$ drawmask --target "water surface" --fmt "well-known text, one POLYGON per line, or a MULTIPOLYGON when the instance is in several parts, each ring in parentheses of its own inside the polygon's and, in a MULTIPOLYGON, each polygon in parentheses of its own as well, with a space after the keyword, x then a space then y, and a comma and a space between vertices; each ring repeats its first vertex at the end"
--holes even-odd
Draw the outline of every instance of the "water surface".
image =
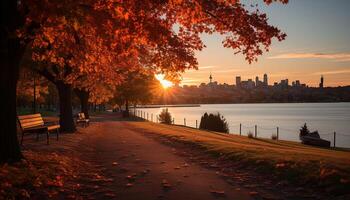
MULTIPOLYGON (((299 141, 299 128, 306 122, 311 131, 318 130, 322 138, 326 139, 331 141, 333 146, 334 138, 334 132, 336 132, 336 146, 343 147, 350 147, 350 103, 271 103, 267 104, 206 104, 199 107, 169 107, 168 109, 172 116, 175 120, 175 124, 184 124, 184 118, 187 126, 196 127, 196 119, 199 126, 201 116, 206 112, 211 113, 219 113, 223 115, 229 124, 230 133, 235 134, 239 134, 239 128, 241 123, 242 135, 246 135, 249 131, 255 134, 255 124, 257 128, 258 137, 271 138, 271 135, 277 133, 277 127, 279 127, 279 138, 283 140, 299 141)), ((155 117, 164 108, 142 108, 141 110, 149 114, 150 121, 152 113, 155 121, 155 117)))

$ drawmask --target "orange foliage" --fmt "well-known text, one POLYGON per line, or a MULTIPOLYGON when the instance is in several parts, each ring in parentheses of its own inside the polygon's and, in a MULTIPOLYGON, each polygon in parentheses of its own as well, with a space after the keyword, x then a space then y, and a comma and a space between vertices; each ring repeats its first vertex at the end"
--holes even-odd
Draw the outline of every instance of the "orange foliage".
MULTIPOLYGON (((287 36, 275 27, 268 24, 266 14, 260 12, 257 8, 253 11, 248 11, 243 3, 238 0, 230 0, 226 1, 218 0, 213 1, 201 0, 192 1, 186 0, 176 0, 164 1, 148 0, 142 1, 132 0, 128 1, 112 0, 105 1, 83 0, 70 1, 66 0, 55 0, 51 1, 37 0, 29 0, 23 4, 30 10, 26 20, 27 26, 18 31, 18 35, 24 38, 29 38, 33 41, 31 45, 33 50, 32 59, 39 63, 39 71, 51 80, 62 80, 66 83, 76 85, 81 88, 93 88, 95 83, 105 82, 105 84, 120 83, 125 75, 121 71, 131 71, 145 69, 164 74, 182 72, 187 69, 196 68, 198 64, 194 52, 205 47, 199 35, 205 33, 211 34, 215 32, 224 36, 223 45, 245 55, 248 62, 254 61, 264 50, 268 51, 272 39, 282 40, 287 36), (33 24, 38 25, 34 34, 24 34, 33 24)), ((287 4, 287 0, 263 0, 268 4, 277 1, 287 4)))

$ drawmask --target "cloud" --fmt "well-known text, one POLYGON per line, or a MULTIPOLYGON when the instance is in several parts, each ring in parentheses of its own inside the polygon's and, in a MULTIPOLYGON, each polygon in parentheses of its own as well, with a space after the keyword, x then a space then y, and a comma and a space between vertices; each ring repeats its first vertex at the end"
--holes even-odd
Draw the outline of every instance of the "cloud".
POLYGON ((199 67, 199 69, 211 69, 216 67, 218 66, 203 66, 199 67))
POLYGON ((250 70, 249 68, 245 67, 228 67, 210 66, 205 66, 203 67, 199 67, 199 69, 197 70, 187 70, 186 73, 204 74, 209 74, 210 72, 214 74, 223 73, 237 72, 241 72, 245 71, 250 70), (212 70, 207 70, 207 69, 211 69, 212 70), (212 69, 215 68, 217 69, 212 69))
POLYGON ((312 75, 326 75, 339 74, 350 73, 350 69, 348 70, 341 70, 329 71, 317 72, 312 75))
POLYGON ((350 61, 350 53, 338 53, 334 54, 318 53, 289 53, 285 54, 282 54, 274 56, 268 57, 270 59, 306 59, 310 58, 327 59, 334 60, 340 62, 345 62, 350 61))

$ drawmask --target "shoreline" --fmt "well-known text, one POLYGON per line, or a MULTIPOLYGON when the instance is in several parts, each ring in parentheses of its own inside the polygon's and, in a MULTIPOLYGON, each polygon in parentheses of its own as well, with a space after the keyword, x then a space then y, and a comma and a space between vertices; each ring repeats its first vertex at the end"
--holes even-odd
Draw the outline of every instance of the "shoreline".
MULTIPOLYGON (((166 105, 140 105, 136 106, 136 110, 138 108, 159 108, 174 107, 199 107, 202 105, 200 104, 176 104, 170 105, 164 104, 166 105)), ((134 106, 130 106, 130 109, 134 109, 134 106)))
MULTIPOLYGON (((338 101, 340 102, 335 101, 337 102, 250 102, 242 103, 244 102, 238 103, 209 103, 191 104, 170 104, 158 105, 160 104, 155 105, 149 104, 151 105, 139 105, 135 107, 137 108, 153 108, 172 107, 200 107, 203 105, 235 105, 240 104, 244 105, 249 104, 289 104, 335 104, 346 103, 350 103, 350 102, 338 101)), ((135 108, 132 106, 130 106, 130 108, 135 108)))

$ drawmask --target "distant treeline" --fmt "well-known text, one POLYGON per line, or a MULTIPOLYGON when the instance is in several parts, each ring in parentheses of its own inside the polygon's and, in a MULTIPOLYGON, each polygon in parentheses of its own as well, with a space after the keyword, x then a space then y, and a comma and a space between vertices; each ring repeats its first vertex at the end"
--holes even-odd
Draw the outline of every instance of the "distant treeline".
POLYGON ((220 86, 212 87, 208 86, 204 87, 189 86, 185 87, 176 87, 172 89, 170 98, 158 98, 154 100, 154 104, 191 104, 236 103, 286 103, 309 102, 350 102, 350 86, 342 87, 313 88, 309 87, 291 87, 282 89, 270 87, 266 88, 244 89, 226 85, 227 86, 220 86))

